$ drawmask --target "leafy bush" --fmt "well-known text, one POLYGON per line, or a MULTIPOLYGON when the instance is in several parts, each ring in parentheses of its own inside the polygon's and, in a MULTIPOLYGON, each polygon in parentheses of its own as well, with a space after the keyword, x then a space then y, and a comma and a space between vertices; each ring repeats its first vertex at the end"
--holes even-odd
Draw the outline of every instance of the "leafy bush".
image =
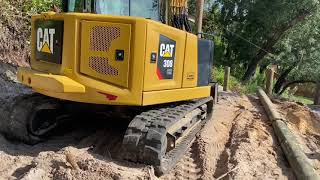
MULTIPOLYGON (((234 76, 230 76, 229 82, 229 86, 230 90, 241 94, 245 93, 244 89, 242 88, 241 84, 234 76)), ((224 68, 220 67, 216 68, 214 68, 212 76, 215 81, 218 82, 219 85, 223 86, 224 82, 224 68)))
MULTIPOLYGON (((258 87, 262 87, 264 86, 266 77, 265 74, 260 74, 258 72, 256 76, 250 83, 246 84, 242 84, 240 80, 235 77, 231 75, 230 77, 229 84, 229 89, 234 92, 236 92, 240 94, 247 94, 254 93, 257 91, 258 87)), ((224 82, 224 68, 220 67, 215 67, 217 68, 214 68, 212 76, 215 81, 222 86, 223 86, 224 82)))
POLYGON ((60 5, 61 1, 57 0, 31 0, 33 1, 28 1, 28 3, 26 3, 24 7, 24 11, 29 12, 33 14, 38 13, 45 12, 50 10, 53 4, 60 5))
POLYGON ((224 81, 224 69, 222 68, 216 68, 216 67, 213 69, 212 78, 213 79, 221 85, 223 85, 224 81))
POLYGON ((294 95, 294 93, 289 90, 286 90, 282 95, 282 97, 290 101, 299 102, 306 105, 312 104, 314 103, 313 100, 310 99, 305 97, 294 95))

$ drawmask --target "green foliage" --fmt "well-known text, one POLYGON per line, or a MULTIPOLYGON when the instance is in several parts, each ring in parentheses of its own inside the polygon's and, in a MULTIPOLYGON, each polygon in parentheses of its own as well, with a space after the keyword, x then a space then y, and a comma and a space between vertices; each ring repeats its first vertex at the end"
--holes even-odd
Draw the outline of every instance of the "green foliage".
MULTIPOLYGON (((230 90, 234 92, 236 92, 240 94, 247 94, 254 93, 257 91, 259 87, 263 87, 265 83, 265 80, 266 78, 264 74, 258 74, 257 72, 257 76, 253 79, 251 83, 247 84, 242 84, 241 81, 234 76, 230 76, 229 85, 230 90)), ((223 86, 224 82, 224 68, 220 67, 215 67, 213 71, 213 75, 212 76, 215 81, 218 82, 219 85, 223 86)))
MULTIPOLYGON (((230 66, 232 70, 232 75, 239 80, 246 72, 248 75, 248 69, 256 59, 257 66, 262 68, 262 72, 270 65, 278 65, 277 75, 284 75, 284 81, 280 81, 282 86, 277 86, 283 88, 285 84, 294 81, 315 81, 319 80, 320 74, 320 12, 319 0, 280 0, 257 0, 253 1, 233 0, 215 0, 210 9, 205 9, 204 28, 204 32, 216 35, 215 39, 215 66, 221 67, 230 66), (289 72, 286 76, 285 72, 289 72)), ((263 86, 265 77, 261 74, 258 74, 246 85, 245 92, 253 92, 257 86, 263 86)))
POLYGON ((58 6, 60 5, 61 1, 57 0, 29 0, 31 1, 27 1, 24 7, 24 11, 25 11, 29 12, 33 14, 37 13, 46 12, 50 10, 51 10, 52 5, 55 4, 58 6))
POLYGON ((290 101, 299 102, 306 105, 313 104, 313 101, 312 100, 305 97, 293 95, 295 94, 293 93, 288 90, 286 91, 282 94, 282 97, 289 100, 290 101))
POLYGON ((206 14, 204 22, 204 31, 207 33, 215 32, 220 42, 216 46, 216 64, 223 66, 231 66, 234 71, 234 76, 243 76, 249 65, 253 62, 255 58, 258 59, 258 63, 271 64, 279 52, 274 46, 277 42, 281 41, 282 37, 287 34, 287 30, 293 28, 301 22, 304 22, 310 14, 314 14, 319 8, 319 0, 301 0, 297 1, 287 0, 267 0, 244 1, 242 0, 217 0, 210 10, 206 14), (267 50, 267 56, 264 55, 258 56, 261 50, 264 54, 267 50), (269 59, 264 58, 269 56, 269 59))
POLYGON ((279 52, 278 57, 275 61, 275 64, 278 64, 280 68, 278 73, 282 73, 296 62, 296 65, 292 71, 287 78, 288 81, 305 80, 311 80, 315 81, 319 80, 320 74, 320 13, 316 13, 318 14, 313 15, 309 20, 291 29, 284 37, 275 47, 279 52))
POLYGON ((213 69, 212 78, 221 85, 223 86, 224 80, 224 70, 225 69, 216 67, 213 69))

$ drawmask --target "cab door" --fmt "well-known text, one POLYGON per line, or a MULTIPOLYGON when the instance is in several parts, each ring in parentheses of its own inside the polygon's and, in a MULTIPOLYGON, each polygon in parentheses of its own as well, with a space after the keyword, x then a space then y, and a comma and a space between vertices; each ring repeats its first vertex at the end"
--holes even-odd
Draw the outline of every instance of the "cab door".
POLYGON ((160 23, 150 21, 147 26, 147 32, 146 55, 145 69, 144 84, 144 91, 154 91, 161 90, 178 89, 182 87, 182 80, 183 68, 185 56, 185 52, 186 32, 182 31, 160 23))

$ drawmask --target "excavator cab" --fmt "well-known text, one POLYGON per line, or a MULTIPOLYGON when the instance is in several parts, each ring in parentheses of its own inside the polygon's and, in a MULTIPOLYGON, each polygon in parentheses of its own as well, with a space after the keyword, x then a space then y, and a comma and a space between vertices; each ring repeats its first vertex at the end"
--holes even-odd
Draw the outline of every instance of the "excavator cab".
POLYGON ((106 0, 68 0, 63 2, 62 4, 64 12, 70 12, 91 13, 102 14, 106 15, 119 16, 133 16, 140 17, 157 21, 160 21, 160 4, 159 0, 143 1, 145 0, 120 0, 116 1, 106 0))
POLYGON ((18 79, 22 84, 31 88, 37 94, 18 98, 14 101, 13 114, 9 117, 10 135, 31 145, 44 139, 59 122, 68 117, 76 117, 82 113, 93 112, 97 114, 111 114, 120 108, 122 112, 130 112, 133 116, 123 139, 123 157, 128 160, 153 165, 158 175, 168 172, 177 162, 187 150, 204 123, 212 117, 213 105, 217 90, 211 83, 211 74, 213 59, 213 42, 199 38, 191 33, 186 14, 186 0, 70 0, 62 2, 63 12, 45 12, 32 16, 31 55, 30 68, 20 68, 18 72, 18 79))

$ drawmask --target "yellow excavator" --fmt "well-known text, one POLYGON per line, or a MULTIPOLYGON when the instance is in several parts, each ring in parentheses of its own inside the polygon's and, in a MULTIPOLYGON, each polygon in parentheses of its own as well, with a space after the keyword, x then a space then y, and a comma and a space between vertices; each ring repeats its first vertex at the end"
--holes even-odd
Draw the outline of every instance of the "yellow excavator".
POLYGON ((30 95, 23 95, 15 98, 9 115, 10 123, 7 134, 28 144, 34 144, 44 140, 57 125, 65 119, 83 114, 98 113, 122 114, 129 113, 134 115, 123 138, 123 158, 133 162, 149 164, 154 166, 158 175, 168 172, 178 161, 187 150, 206 121, 212 117, 213 107, 217 98, 217 85, 211 82, 214 43, 191 33, 185 0, 120 0, 116 1, 106 0, 68 0, 62 2, 61 12, 46 12, 32 16, 31 59, 30 68, 19 68, 18 73, 18 80, 23 84, 32 88, 35 93, 30 95))

